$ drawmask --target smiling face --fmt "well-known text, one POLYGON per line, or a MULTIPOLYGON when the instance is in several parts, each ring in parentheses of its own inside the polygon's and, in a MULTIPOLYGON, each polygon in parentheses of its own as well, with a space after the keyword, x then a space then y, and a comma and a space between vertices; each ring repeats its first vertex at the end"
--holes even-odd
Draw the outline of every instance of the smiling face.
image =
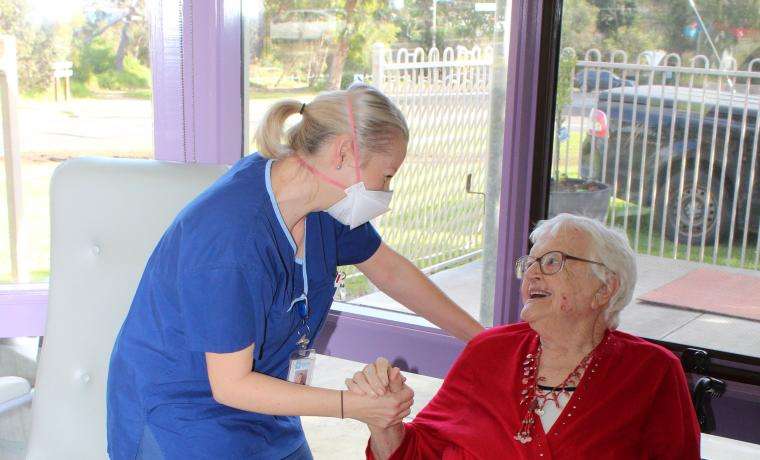
MULTIPOLYGON (((565 330, 574 323, 586 320, 594 320, 609 302, 611 296, 608 288, 593 272, 590 263, 569 259, 565 259, 563 268, 555 274, 545 275, 541 272, 538 261, 530 266, 525 273, 522 280, 521 295, 524 306, 521 312, 521 318, 540 334, 542 330, 565 330)), ((590 252, 591 238, 587 233, 571 226, 564 226, 557 229, 556 234, 548 233, 531 248, 530 255, 537 258, 551 251, 559 251, 568 255, 595 260, 599 260, 590 252)))

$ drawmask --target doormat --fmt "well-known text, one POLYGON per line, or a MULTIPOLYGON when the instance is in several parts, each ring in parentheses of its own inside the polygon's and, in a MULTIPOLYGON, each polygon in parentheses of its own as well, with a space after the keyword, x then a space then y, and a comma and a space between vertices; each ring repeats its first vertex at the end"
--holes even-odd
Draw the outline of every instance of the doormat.
POLYGON ((700 268, 692 271, 684 276, 640 296, 638 300, 650 303, 737 317, 760 321, 760 276, 754 276, 730 273, 718 270, 704 268, 700 268))

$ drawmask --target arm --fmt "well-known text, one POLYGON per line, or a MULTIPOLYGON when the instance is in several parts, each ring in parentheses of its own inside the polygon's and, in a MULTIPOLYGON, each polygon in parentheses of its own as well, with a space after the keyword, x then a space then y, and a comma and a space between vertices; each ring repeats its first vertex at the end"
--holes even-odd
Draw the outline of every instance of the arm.
POLYGON ((370 458, 377 460, 389 460, 393 454, 401 445, 405 436, 405 425, 401 423, 384 429, 370 426, 370 434, 369 447, 366 453, 371 454, 370 458))
MULTIPOLYGON (((368 394, 381 395, 389 392, 396 393, 403 390, 406 379, 401 373, 399 368, 393 367, 387 359, 380 357, 375 362, 368 365, 361 371, 356 373, 353 378, 346 379, 346 384, 352 394, 363 396, 368 394)), ((385 428, 372 425, 368 425, 371 435, 366 452, 369 458, 380 460, 388 460, 403 442, 405 434, 405 427, 403 423, 398 423, 385 428)), ((404 415, 408 415, 412 411, 408 410, 404 415)))
MULTIPOLYGON (((369 425, 371 436, 366 449, 366 458, 370 460, 418 460, 443 457, 446 452, 459 450, 457 435, 452 434, 462 432, 462 423, 468 423, 469 403, 472 397, 474 372, 470 364, 474 340, 467 346, 452 367, 438 392, 430 402, 417 416, 414 421, 408 424, 395 424, 385 428, 369 425)), ((356 373, 352 379, 347 379, 346 384, 350 391, 358 395, 373 393, 380 394, 377 388, 382 387, 392 394, 400 388, 407 388, 404 384, 405 379, 397 368, 392 368, 386 359, 380 357, 376 362, 365 367, 364 371, 356 373)))
MULTIPOLYGON (((337 391, 303 386, 284 381, 259 373, 250 371, 253 367, 253 345, 242 350, 231 353, 206 353, 208 375, 213 397, 219 403, 242 410, 272 415, 341 417, 341 392, 337 391)), ((399 423, 411 403, 411 395, 407 392, 388 394, 378 398, 371 398, 344 392, 344 418, 351 418, 379 426, 387 426, 392 423, 399 423)))
POLYGON ((411 310, 464 341, 468 341, 484 329, 479 323, 447 296, 416 267, 409 261, 386 245, 382 243, 374 255, 364 262, 356 266, 382 291, 411 310))

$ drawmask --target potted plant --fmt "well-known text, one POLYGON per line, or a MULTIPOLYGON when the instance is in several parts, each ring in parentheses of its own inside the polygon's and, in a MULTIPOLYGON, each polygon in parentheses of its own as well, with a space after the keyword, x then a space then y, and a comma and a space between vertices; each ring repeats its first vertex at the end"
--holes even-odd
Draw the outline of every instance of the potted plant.
POLYGON ((562 212, 587 216, 604 222, 608 211, 611 194, 609 185, 586 178, 570 177, 566 174, 560 174, 560 145, 569 139, 569 128, 563 125, 563 109, 570 105, 572 99, 573 75, 576 64, 575 52, 571 49, 564 49, 560 56, 557 84, 557 92, 555 118, 555 139, 553 151, 553 174, 551 179, 548 218, 553 217, 562 212))

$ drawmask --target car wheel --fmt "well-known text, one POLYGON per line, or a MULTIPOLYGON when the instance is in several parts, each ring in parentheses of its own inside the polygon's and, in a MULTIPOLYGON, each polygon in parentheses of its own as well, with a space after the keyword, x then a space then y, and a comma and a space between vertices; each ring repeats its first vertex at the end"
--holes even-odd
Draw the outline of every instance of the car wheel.
POLYGON ((686 244, 689 239, 689 229, 693 222, 691 233, 691 244, 700 246, 704 235, 705 245, 712 245, 715 240, 716 232, 726 233, 730 225, 728 221, 730 211, 729 184, 725 183, 723 187, 723 207, 719 203, 721 187, 719 175, 714 174, 708 190, 708 174, 704 172, 698 173, 696 187, 694 187, 694 169, 687 169, 685 173, 681 198, 679 202, 680 169, 671 173, 667 207, 664 213, 664 193, 658 198, 659 224, 664 216, 666 220, 665 227, 665 235, 668 240, 675 242, 677 237, 678 244, 686 244), (718 229, 718 222, 720 216, 720 229, 718 229))

